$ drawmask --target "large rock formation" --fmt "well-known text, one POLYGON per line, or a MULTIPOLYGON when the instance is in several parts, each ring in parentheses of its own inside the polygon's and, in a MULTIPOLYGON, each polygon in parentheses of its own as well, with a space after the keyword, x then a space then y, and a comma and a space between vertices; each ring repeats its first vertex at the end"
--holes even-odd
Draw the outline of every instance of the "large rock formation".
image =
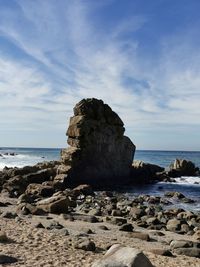
POLYGON ((104 104, 102 100, 91 98, 93 99, 84 99, 77 104, 74 109, 74 116, 70 118, 70 123, 67 132, 69 148, 62 150, 61 155, 62 164, 58 170, 58 174, 65 174, 64 179, 64 183, 67 185, 74 185, 82 183, 88 183, 98 187, 102 187, 105 185, 127 184, 130 180, 130 172, 135 150, 135 146, 128 137, 124 136, 125 127, 122 121, 116 113, 106 104, 104 104))

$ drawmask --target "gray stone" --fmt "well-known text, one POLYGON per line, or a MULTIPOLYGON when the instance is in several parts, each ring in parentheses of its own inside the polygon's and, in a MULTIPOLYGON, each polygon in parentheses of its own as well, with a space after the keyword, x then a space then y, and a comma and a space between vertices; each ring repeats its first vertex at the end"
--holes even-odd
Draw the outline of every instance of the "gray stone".
POLYGON ((190 248, 180 248, 174 249, 174 252, 179 255, 183 255, 191 257, 195 257, 200 258, 200 249, 198 248, 192 247, 190 248))
POLYGON ((87 239, 83 238, 85 239, 80 239, 75 242, 74 247, 74 248, 83 250, 88 251, 95 251, 96 247, 94 242, 88 239, 87 239))
POLYGON ((180 231, 181 227, 181 221, 176 219, 172 219, 168 221, 166 226, 167 230, 174 232, 180 231))
POLYGON ((140 232, 132 232, 134 233, 130 233, 129 236, 129 237, 134 238, 140 239, 141 240, 150 241, 150 238, 148 233, 140 232))
POLYGON ((36 204, 37 208, 38 208, 48 213, 53 213, 58 214, 63 213, 67 213, 68 211, 69 206, 71 206, 71 202, 67 196, 61 195, 57 195, 59 196, 53 196, 49 198, 47 198, 37 202, 36 204))
POLYGON ((103 257, 92 265, 92 267, 153 267, 153 266, 147 257, 140 251, 134 248, 122 246, 123 245, 116 244, 111 247, 103 257))
POLYGON ((193 246, 193 242, 192 241, 182 240, 174 240, 170 243, 170 247, 171 249, 182 248, 186 248, 191 247, 193 246))

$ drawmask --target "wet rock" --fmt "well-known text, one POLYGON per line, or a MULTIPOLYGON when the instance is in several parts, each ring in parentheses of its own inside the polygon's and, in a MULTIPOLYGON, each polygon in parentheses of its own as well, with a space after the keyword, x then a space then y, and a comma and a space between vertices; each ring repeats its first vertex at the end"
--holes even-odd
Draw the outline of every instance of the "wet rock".
POLYGON ((147 257, 140 251, 134 248, 121 246, 123 245, 115 244, 117 245, 113 245, 101 259, 95 262, 92 266, 93 267, 126 267, 124 266, 131 267, 153 267, 153 266, 147 257))

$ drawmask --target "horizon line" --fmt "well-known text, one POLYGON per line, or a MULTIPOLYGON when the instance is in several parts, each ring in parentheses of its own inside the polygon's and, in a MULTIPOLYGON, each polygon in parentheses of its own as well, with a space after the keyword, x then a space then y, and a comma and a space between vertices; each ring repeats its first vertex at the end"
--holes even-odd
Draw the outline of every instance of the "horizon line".
MULTIPOLYGON (((69 146, 65 147, 41 147, 21 146, 0 146, 0 150, 3 149, 24 149, 22 148, 27 149, 61 149, 59 150, 67 148, 69 146)), ((162 149, 136 149, 135 152, 140 151, 155 151, 162 152, 160 151, 165 152, 200 152, 200 150, 174 150, 174 149, 172 150, 168 149, 170 150, 162 149)))

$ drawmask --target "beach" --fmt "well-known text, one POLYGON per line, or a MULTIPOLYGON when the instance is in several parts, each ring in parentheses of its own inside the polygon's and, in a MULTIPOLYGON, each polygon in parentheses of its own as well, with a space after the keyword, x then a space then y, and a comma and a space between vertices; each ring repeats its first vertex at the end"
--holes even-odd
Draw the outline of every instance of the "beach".
MULTIPOLYGON (((64 219, 64 215, 49 214, 46 216, 16 214, 16 207, 17 200, 4 197, 0 199, 1 204, 6 202, 8 207, 0 207, 1 214, 0 250, 0 254, 11 256, 18 260, 10 265, 5 264, 2 266, 25 266, 29 267, 33 266, 50 267, 50 266, 89 267, 97 260, 100 259, 110 246, 117 243, 123 244, 123 245, 140 249, 145 253, 155 267, 163 267, 167 265, 173 267, 189 267, 187 266, 198 267, 200 264, 200 259, 176 254, 170 247, 171 240, 184 240, 198 242, 200 237, 196 235, 180 234, 174 232, 163 230, 156 230, 139 227, 132 218, 127 221, 133 225, 133 231, 120 231, 120 226, 110 221, 104 216, 96 216, 100 222, 94 222, 84 221, 77 219, 73 221, 70 219, 64 219), (82 242, 86 243, 90 241, 94 242, 95 249, 81 247, 82 242), (1 241, 3 232, 7 237, 3 242, 1 241)), ((107 216, 114 218, 119 218, 119 216, 107 216)))

